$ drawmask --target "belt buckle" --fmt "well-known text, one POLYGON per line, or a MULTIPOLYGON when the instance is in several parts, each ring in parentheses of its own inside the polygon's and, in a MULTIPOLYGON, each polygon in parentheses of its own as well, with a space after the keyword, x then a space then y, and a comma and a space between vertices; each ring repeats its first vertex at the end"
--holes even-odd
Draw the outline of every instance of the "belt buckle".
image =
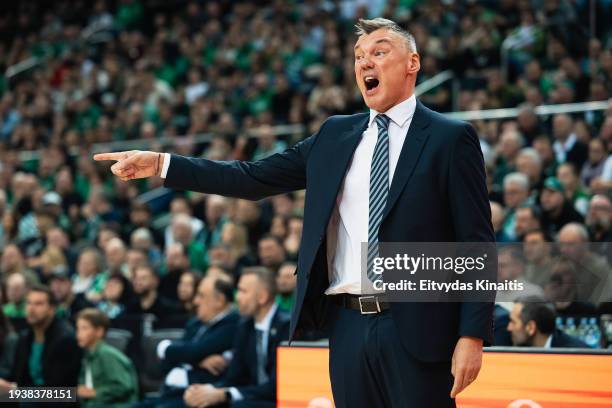
POLYGON ((362 296, 358 298, 360 309, 360 313, 363 314, 373 314, 380 313, 381 311, 379 301, 377 297, 378 296, 362 296), (375 301, 376 306, 376 310, 370 311, 364 311, 363 305, 365 304, 362 301, 362 300, 370 299, 375 301))

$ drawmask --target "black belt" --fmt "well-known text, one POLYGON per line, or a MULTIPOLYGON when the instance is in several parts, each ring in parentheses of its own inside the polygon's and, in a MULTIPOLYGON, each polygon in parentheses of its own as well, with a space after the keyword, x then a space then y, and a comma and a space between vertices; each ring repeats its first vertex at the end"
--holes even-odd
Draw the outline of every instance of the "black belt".
POLYGON ((342 294, 331 295, 333 302, 346 308, 359 311, 362 314, 377 314, 389 309, 389 303, 380 299, 380 295, 364 295, 342 294))

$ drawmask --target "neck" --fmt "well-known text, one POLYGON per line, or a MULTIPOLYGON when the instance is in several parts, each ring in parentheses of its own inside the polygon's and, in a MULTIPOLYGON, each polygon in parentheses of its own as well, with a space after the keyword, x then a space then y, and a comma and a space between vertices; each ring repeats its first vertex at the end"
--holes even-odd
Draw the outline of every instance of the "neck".
POLYGON ((49 319, 36 326, 32 326, 32 329, 34 334, 34 338, 36 342, 44 342, 45 337, 45 333, 47 329, 51 323, 52 319, 49 319))
POLYGON ((255 315, 255 321, 256 323, 260 323, 266 316, 270 310, 274 303, 275 302, 270 302, 262 307, 255 315))
POLYGON ((86 349, 91 352, 94 351, 100 342, 102 340, 96 339, 98 340, 94 340, 94 342, 88 346, 86 346, 86 349))
POLYGON ((538 332, 538 333, 535 334, 532 345, 534 347, 544 347, 550 335, 544 334, 538 332))
POLYGON ((143 309, 147 309, 150 308, 155 301, 157 297, 157 293, 155 290, 151 290, 146 293, 142 295, 141 300, 140 302, 143 309))

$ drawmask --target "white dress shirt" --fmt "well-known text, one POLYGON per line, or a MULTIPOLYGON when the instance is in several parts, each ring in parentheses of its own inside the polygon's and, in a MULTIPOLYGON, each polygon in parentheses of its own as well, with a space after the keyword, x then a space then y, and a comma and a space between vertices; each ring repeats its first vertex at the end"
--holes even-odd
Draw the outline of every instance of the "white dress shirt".
POLYGON ((557 139, 553 144, 553 149, 555 153, 555 157, 558 163, 565 163, 566 159, 567 153, 573 148, 577 141, 576 135, 573 132, 566 140, 563 144, 557 139))
MULTIPOLYGON (((378 136, 378 129, 375 118, 379 113, 371 108, 368 126, 364 132, 361 140, 354 153, 339 194, 336 201, 336 207, 328 228, 328 257, 330 286, 325 293, 329 295, 343 293, 362 294, 361 275, 361 245, 368 241, 369 189, 369 184, 371 161, 378 136)), ((389 139, 389 185, 391 185, 402 148, 416 108, 416 98, 415 94, 383 113, 390 118, 388 131, 389 139)), ((170 155, 165 152, 161 178, 166 177, 170 161, 170 155)), ((365 292, 374 292, 371 288, 365 292)))
MULTIPOLYGON (((369 122, 355 151, 344 179, 343 186, 336 202, 337 222, 337 231, 328 231, 328 242, 330 234, 338 237, 329 242, 328 263, 330 267, 330 285, 325 293, 329 295, 343 293, 362 294, 361 263, 362 258, 361 249, 362 243, 368 242, 369 185, 371 162, 378 136, 378 129, 375 118, 379 113, 371 108, 369 122)), ((392 181, 403 145, 416 108, 416 99, 413 94, 411 97, 396 105, 383 114, 390 118, 388 131, 389 139, 389 186, 392 181)), ((335 230, 335 223, 333 219, 329 227, 335 230)), ((373 290, 365 290, 370 294, 373 290)))

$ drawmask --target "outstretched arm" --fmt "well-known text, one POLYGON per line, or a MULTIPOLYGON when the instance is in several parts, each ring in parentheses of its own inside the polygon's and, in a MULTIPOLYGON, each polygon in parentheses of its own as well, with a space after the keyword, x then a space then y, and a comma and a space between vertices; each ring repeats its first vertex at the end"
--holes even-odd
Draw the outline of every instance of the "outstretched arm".
MULTIPOLYGON (((255 162, 239 161, 215 161, 197 158, 189 158, 176 155, 171 156, 165 183, 166 187, 184 190, 189 190, 255 200, 268 196, 306 188, 306 161, 318 134, 315 134, 283 152, 255 162)), ((129 151, 125 152, 94 154, 94 160, 117 160, 111 167, 111 171, 123 180, 160 176, 166 159, 170 156, 160 153, 145 151, 129 151)))

